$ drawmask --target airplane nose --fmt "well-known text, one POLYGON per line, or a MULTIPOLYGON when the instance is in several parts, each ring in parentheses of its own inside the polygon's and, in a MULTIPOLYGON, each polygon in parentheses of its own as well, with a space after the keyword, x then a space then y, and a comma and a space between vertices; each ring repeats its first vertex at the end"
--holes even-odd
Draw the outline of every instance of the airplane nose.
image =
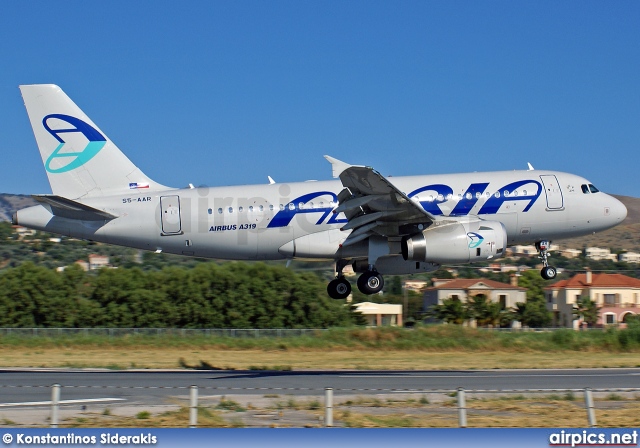
POLYGON ((617 223, 621 223, 626 217, 628 212, 626 206, 622 202, 617 199, 612 197, 610 208, 612 218, 616 219, 617 223))

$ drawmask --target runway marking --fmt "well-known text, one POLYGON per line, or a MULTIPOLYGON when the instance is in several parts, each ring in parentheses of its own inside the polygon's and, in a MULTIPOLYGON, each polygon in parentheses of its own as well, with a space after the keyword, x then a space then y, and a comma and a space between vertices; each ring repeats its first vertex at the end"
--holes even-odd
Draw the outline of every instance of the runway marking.
MULTIPOLYGON (((126 401, 126 399, 120 398, 96 398, 92 399, 87 399, 65 400, 61 400, 57 403, 61 405, 72 404, 82 404, 86 403, 107 402, 122 401, 126 401)), ((48 406, 52 404, 52 401, 40 401, 38 402, 28 402, 6 403, 0 403, 0 407, 28 406, 48 406)))

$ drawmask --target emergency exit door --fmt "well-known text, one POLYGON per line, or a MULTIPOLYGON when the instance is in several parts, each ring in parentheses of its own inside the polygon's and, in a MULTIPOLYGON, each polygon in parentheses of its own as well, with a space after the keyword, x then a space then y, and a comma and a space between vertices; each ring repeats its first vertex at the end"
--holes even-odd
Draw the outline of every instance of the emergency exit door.
POLYGON ((164 196, 160 197, 161 215, 162 233, 168 235, 181 233, 180 199, 176 194, 172 196, 164 196))
POLYGON ((540 175, 544 188, 546 196, 547 204, 547 208, 550 210, 554 210, 563 209, 563 197, 561 189, 558 181, 555 175, 540 175))

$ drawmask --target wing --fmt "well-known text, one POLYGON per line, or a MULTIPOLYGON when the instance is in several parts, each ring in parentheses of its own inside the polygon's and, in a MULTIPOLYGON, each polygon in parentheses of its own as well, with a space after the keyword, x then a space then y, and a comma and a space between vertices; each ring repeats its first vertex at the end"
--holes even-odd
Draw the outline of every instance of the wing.
POLYGON ((349 165, 332 157, 324 156, 332 165, 334 177, 339 177, 344 187, 338 196, 339 205, 333 213, 344 213, 348 221, 341 230, 353 230, 342 246, 350 245, 374 235, 378 235, 391 238, 414 234, 426 228, 435 220, 434 216, 424 210, 420 204, 412 200, 378 172, 370 167, 349 165))

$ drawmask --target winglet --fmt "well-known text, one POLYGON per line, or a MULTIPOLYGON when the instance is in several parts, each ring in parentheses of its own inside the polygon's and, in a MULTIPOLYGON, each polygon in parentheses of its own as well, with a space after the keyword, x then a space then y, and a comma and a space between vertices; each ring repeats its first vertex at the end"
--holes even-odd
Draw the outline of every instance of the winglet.
POLYGON ((331 163, 332 167, 332 174, 334 178, 338 178, 343 171, 352 166, 352 165, 346 163, 330 156, 324 154, 324 158, 331 163))
POLYGON ((528 162, 527 165, 528 163, 528 169, 529 171, 533 171, 534 169, 535 168, 531 165, 532 164, 528 162))

